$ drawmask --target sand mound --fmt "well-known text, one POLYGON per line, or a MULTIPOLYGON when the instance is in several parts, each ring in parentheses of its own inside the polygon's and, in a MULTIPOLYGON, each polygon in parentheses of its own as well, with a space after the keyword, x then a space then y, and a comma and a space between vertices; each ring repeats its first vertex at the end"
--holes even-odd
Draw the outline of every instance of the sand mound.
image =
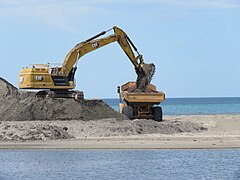
POLYGON ((114 110, 101 100, 85 100, 79 103, 74 100, 70 99, 45 99, 28 97, 23 99, 21 98, 16 102, 11 104, 6 110, 1 113, 1 120, 5 121, 9 121, 14 120, 14 121, 35 120, 93 120, 107 118, 111 118, 113 117, 119 120, 126 119, 124 116, 114 110))
POLYGON ((203 130, 207 130, 205 128, 196 123, 186 121, 186 122, 175 121, 171 122, 169 121, 165 121, 161 123, 155 122, 157 121, 149 120, 148 121, 141 119, 137 119, 139 120, 134 120, 134 124, 136 128, 136 133, 134 134, 172 134, 185 132, 189 132, 194 133, 199 132, 203 130))
POLYGON ((63 121, 62 124, 57 124, 59 125, 68 127, 70 133, 76 137, 98 137, 119 136, 135 135, 144 134, 171 134, 187 132, 196 133, 206 129, 200 125, 196 123, 175 121, 173 122, 169 121, 157 122, 153 120, 138 119, 131 121, 128 120, 118 121, 112 118, 110 119, 105 119, 101 121, 93 121, 81 122, 81 121, 69 123, 70 124, 66 124, 63 121))
POLYGON ((81 102, 77 102, 72 99, 63 99, 41 98, 36 98, 34 93, 17 91, 19 90, 5 80, 1 78, 0 81, 0 90, 1 94, 0 99, 1 104, 0 107, 0 121, 13 121, 36 120, 93 120, 107 118, 115 118, 119 120, 127 119, 126 117, 119 113, 115 111, 109 106, 101 100, 82 100, 81 102))
POLYGON ((11 84, 7 82, 7 81, 0 77, 0 120, 2 116, 1 117, 1 112, 5 111, 4 110, 9 108, 14 102, 12 100, 16 98, 19 94, 18 90, 11 84))
POLYGON ((4 79, 0 78, 0 140, 18 141, 35 140, 45 140, 64 139, 88 137, 97 137, 120 136, 143 134, 171 134, 185 132, 198 132, 205 129, 199 124, 190 122, 170 121, 157 122, 152 120, 148 120, 140 119, 132 121, 128 119, 123 115, 113 109, 101 100, 83 100, 80 102, 70 99, 35 98, 35 93, 31 92, 20 91, 4 79))
POLYGON ((19 94, 18 91, 18 89, 4 79, 0 77, 0 96, 1 100, 5 97, 11 96, 15 96, 19 94))
POLYGON ((66 139, 70 139, 75 138, 67 132, 67 127, 61 128, 55 125, 30 125, 32 126, 21 125, 15 124, 17 125, 10 124, 12 125, 6 124, 0 124, 0 140, 3 141, 19 141, 38 140, 49 140, 66 139))
POLYGON ((75 120, 67 121, 4 121, 0 122, 0 140, 9 141, 17 141, 40 140, 70 139, 75 138, 102 137, 123 136, 146 134, 173 134, 186 132, 195 133, 199 132, 206 129, 197 123, 181 121, 176 121, 172 122, 167 120, 160 123, 152 120, 147 120, 139 119, 131 121, 132 120, 124 120, 120 121, 113 118, 103 119, 99 121, 94 120, 84 121, 75 120))

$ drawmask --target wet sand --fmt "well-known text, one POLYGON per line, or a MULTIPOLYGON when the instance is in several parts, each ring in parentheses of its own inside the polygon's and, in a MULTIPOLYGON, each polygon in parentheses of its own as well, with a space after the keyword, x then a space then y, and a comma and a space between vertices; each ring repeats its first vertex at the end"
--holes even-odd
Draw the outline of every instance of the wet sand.
MULTIPOLYGON (((100 137, 88 136, 84 137, 80 136, 76 136, 78 133, 78 128, 73 129, 69 128, 69 133, 75 135, 76 139, 58 140, 34 141, 19 142, 1 141, 0 144, 0 149, 70 149, 213 149, 236 148, 240 148, 240 115, 193 115, 189 116, 164 116, 165 121, 192 122, 197 123, 208 129, 198 132, 185 132, 169 134, 151 134, 129 135, 122 135, 106 137, 100 137)), ((75 122, 72 122, 73 127, 75 122)))

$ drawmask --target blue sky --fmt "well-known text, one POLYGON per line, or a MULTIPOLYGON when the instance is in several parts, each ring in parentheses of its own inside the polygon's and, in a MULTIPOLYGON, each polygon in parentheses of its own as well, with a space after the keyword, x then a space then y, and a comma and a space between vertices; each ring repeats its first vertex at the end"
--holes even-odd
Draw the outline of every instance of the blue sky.
MULTIPOLYGON (((137 0, 120 0, 116 1, 106 0, 70 0, 66 1, 60 0, 34 0, 0 0, 0 50, 1 54, 0 63, 0 76, 5 78, 12 83, 17 86, 18 74, 21 68, 36 63, 58 62, 62 63, 65 56, 77 43, 113 26, 117 25, 127 33, 143 55, 145 62, 153 62, 157 68, 152 83, 156 85, 158 89, 166 93, 167 97, 233 97, 240 96, 240 17, 240 0, 137 0)), ((86 55, 78 63, 78 70, 76 75, 77 89, 84 91, 87 98, 110 98, 117 97, 116 86, 137 79, 132 65, 116 42, 86 55)))

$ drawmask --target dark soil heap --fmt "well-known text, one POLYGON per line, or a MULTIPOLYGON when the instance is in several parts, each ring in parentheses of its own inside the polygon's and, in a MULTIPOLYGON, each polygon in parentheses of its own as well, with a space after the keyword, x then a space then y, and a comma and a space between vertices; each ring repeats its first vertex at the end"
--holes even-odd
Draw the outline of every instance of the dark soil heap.
POLYGON ((126 117, 119 113, 115 111, 109 106, 101 100, 82 100, 80 103, 72 99, 63 99, 41 98, 36 98, 35 93, 31 92, 22 92, 2 78, 0 78, 0 121, 13 121, 36 120, 93 120, 109 118, 115 118, 118 120, 128 119, 126 117))

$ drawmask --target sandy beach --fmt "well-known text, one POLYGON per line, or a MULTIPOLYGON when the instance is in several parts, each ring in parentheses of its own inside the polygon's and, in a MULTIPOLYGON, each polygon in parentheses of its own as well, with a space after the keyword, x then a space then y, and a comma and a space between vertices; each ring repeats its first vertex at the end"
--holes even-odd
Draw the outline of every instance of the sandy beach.
MULTIPOLYGON (((17 141, 0 141, 0 149, 72 149, 213 149, 236 148, 240 148, 240 115, 189 115, 187 116, 164 116, 164 123, 173 122, 192 122, 198 124, 207 129, 196 132, 182 132, 166 134, 154 133, 150 134, 146 133, 130 135, 124 135, 120 133, 119 134, 104 136, 95 136, 89 133, 90 129, 85 128, 86 133, 88 133, 88 136, 84 136, 80 133, 83 127, 82 125, 87 123, 80 124, 83 122, 75 121, 46 121, 36 122, 43 124, 58 124, 59 127, 68 127, 68 133, 76 137, 73 139, 58 140, 24 141, 25 142, 17 141)), ((15 124, 22 123, 37 123, 33 121, 21 122, 14 122, 1 122, 4 123, 11 123, 15 124)), ((94 121, 96 126, 101 125, 101 121, 94 121)), ((91 121, 91 126, 94 124, 91 121)), ((97 130, 100 131, 101 128, 97 130)))
POLYGON ((107 104, 101 100, 83 100, 78 102, 71 99, 36 98, 35 93, 31 92, 20 91, 10 83, 0 77, 0 149, 181 149, 236 148, 240 148, 240 115, 195 115, 173 116, 164 116, 162 122, 151 120, 142 119, 130 120, 126 117, 113 109, 107 104))

